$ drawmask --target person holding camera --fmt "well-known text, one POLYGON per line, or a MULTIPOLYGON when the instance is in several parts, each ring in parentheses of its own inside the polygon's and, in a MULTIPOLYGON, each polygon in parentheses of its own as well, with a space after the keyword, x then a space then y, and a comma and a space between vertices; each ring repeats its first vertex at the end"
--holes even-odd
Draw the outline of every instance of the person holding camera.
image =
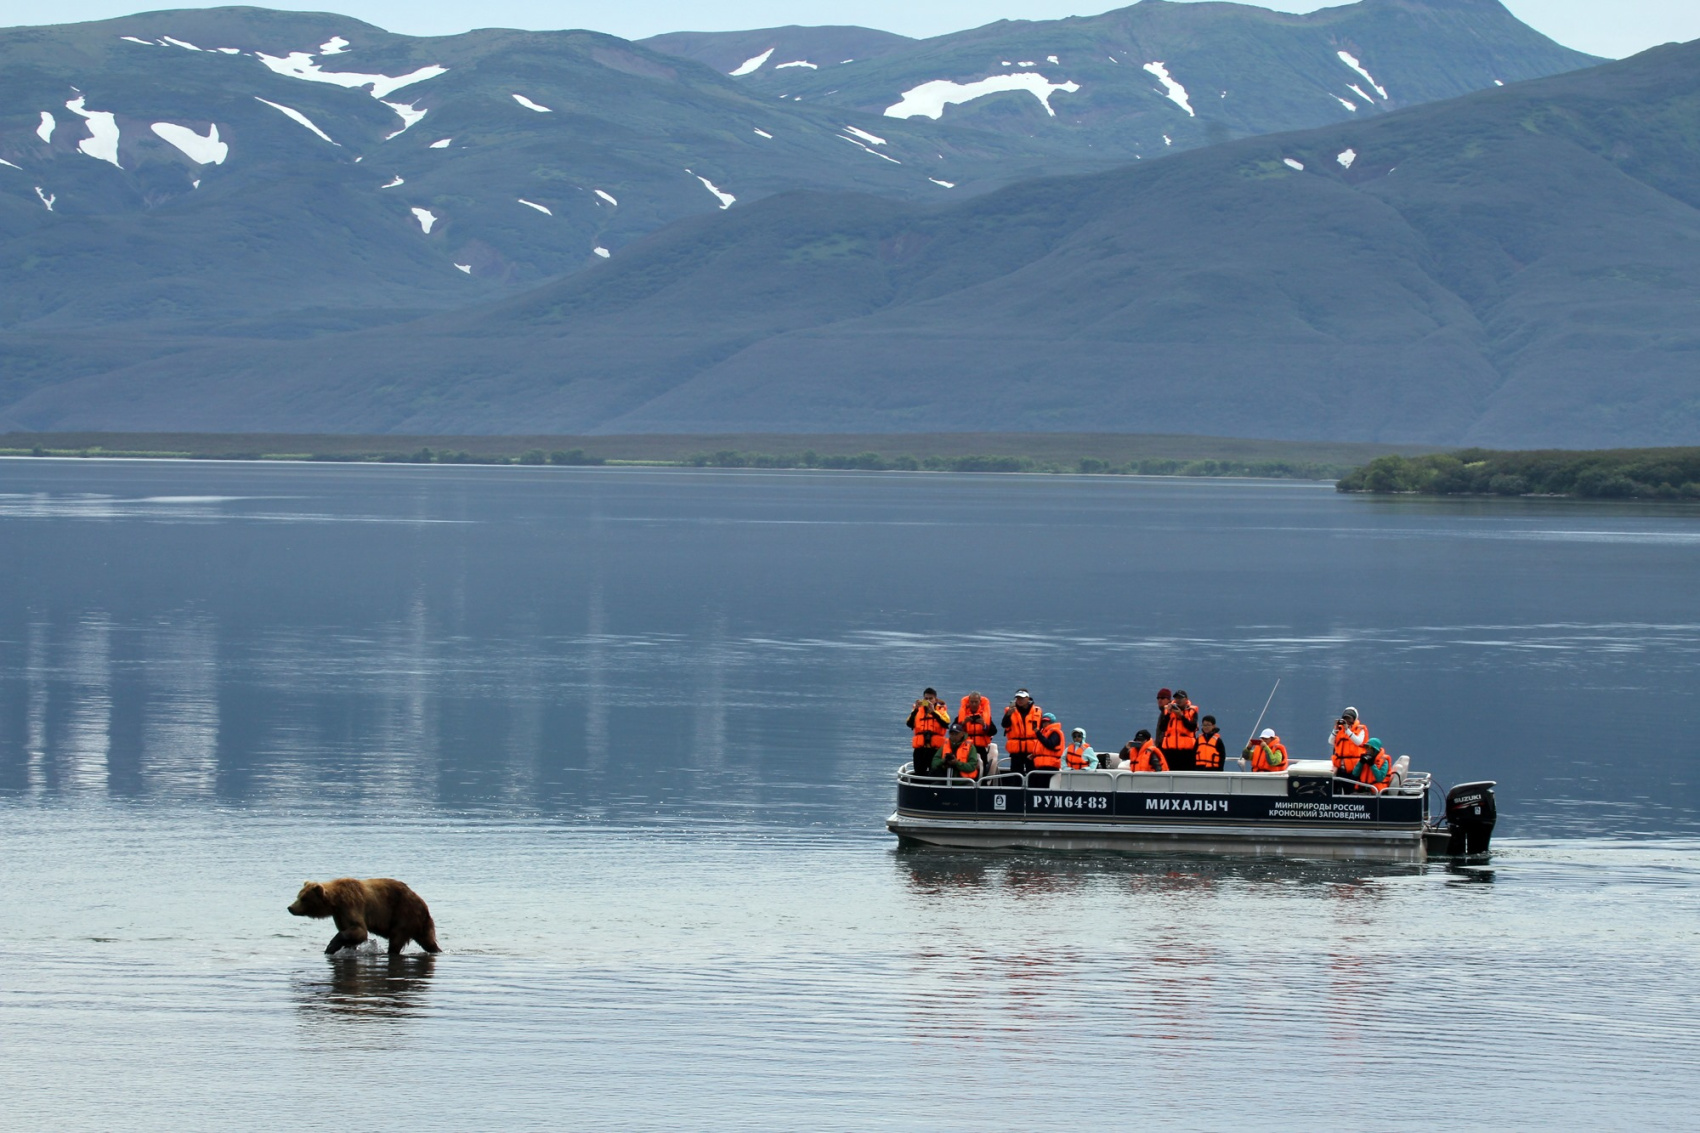
POLYGON ((1271 773, 1285 771, 1288 765, 1288 751, 1278 736, 1271 728, 1265 728, 1258 737, 1249 743, 1242 754, 1251 760, 1251 771, 1271 773))
POLYGON ((1160 716, 1157 735, 1158 745, 1162 750, 1169 770, 1192 770, 1196 768, 1195 758, 1198 742, 1199 709, 1191 703, 1186 690, 1176 690, 1171 698, 1165 703, 1160 692, 1159 697, 1160 716))
POLYGON ((948 710, 940 700, 935 690, 929 687, 924 690, 922 697, 915 702, 905 723, 912 731, 913 774, 917 776, 933 776, 943 773, 939 763, 948 742, 947 737, 951 722, 948 710))
POLYGON ((1121 749, 1117 769, 1138 772, 1166 771, 1170 770, 1163 753, 1154 741, 1150 732, 1141 728, 1135 734, 1133 739, 1121 749))
POLYGON ((963 725, 968 739, 972 742, 982 760, 988 758, 990 745, 997 735, 997 728, 991 718, 989 701, 978 691, 973 691, 961 699, 957 721, 963 725))
POLYGON ((1331 738, 1333 769, 1336 776, 1355 779, 1360 760, 1368 749, 1369 734, 1355 707, 1346 707, 1336 721, 1331 738))

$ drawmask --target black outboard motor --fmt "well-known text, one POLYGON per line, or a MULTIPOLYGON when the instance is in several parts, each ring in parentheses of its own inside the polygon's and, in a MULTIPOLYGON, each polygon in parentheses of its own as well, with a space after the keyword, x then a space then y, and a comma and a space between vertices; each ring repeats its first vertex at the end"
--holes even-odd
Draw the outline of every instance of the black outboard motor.
POLYGON ((1446 816, 1450 837, 1446 853, 1450 856, 1461 856, 1487 853, 1496 820, 1494 781, 1480 781, 1454 786, 1448 793, 1446 800, 1446 816))

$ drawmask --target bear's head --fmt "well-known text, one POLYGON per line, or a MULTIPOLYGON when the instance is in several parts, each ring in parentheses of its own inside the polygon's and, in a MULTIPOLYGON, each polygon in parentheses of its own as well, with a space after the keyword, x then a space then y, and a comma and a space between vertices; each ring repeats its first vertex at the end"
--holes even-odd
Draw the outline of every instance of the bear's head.
POLYGON ((322 885, 316 882, 308 881, 303 883, 295 901, 287 909, 292 915, 319 918, 332 916, 333 910, 322 885))

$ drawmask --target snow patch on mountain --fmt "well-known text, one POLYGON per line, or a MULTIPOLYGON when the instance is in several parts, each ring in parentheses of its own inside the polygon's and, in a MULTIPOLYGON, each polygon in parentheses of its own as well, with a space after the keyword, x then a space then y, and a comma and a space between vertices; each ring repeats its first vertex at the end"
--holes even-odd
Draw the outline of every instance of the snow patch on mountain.
POLYGON ((431 210, 420 207, 414 207, 409 210, 419 224, 423 233, 428 235, 439 219, 431 210))
POLYGON ((160 41, 166 45, 175 46, 187 50, 199 52, 203 50, 197 46, 182 40, 174 38, 170 36, 163 36, 160 41))
POLYGON ((594 189, 595 195, 613 206, 618 207, 618 200, 613 196, 607 192, 601 189, 594 189))
POLYGON ((1336 161, 1344 168, 1350 169, 1355 162, 1358 155, 1354 149, 1348 148, 1337 155, 1336 161))
POLYGON ((1060 61, 1058 55, 1048 55, 1046 58, 1048 62, 1054 65, 1060 65, 1060 61))
POLYGON ((436 149, 447 149, 452 142, 453 137, 447 137, 438 140, 430 144, 427 148, 436 149))
POLYGON ((769 48, 764 52, 748 59, 737 68, 728 73, 734 77, 739 77, 753 73, 765 64, 777 48, 769 48))
POLYGON ((516 202, 552 217, 552 210, 543 205, 520 197, 516 202))
POLYGON ((766 139, 772 140, 773 135, 759 128, 755 128, 754 133, 766 139))
POLYGON ((45 192, 41 186, 35 186, 35 193, 49 212, 54 211, 54 205, 57 199, 55 194, 50 194, 45 192))
POLYGON ((20 170, 21 172, 21 167, 4 159, 0 159, 0 166, 4 166, 20 170))
POLYGON ((1360 87, 1356 84, 1349 84, 1349 89, 1355 93, 1363 100, 1366 105, 1375 105, 1375 100, 1360 87))
POLYGON ((869 143, 876 145, 887 145, 886 140, 870 133, 857 128, 853 126, 846 125, 844 128, 846 132, 869 143))
POLYGON ((469 275, 472 274, 472 270, 471 265, 455 263, 453 266, 462 272, 469 275))
POLYGON ((114 113, 103 111, 92 111, 85 109, 85 96, 80 95, 66 103, 66 108, 87 121, 90 136, 78 142, 79 151, 91 157, 108 162, 119 168, 118 148, 120 137, 120 131, 114 113))
POLYGON ((1296 171, 1302 171, 1306 168, 1303 163, 1293 158, 1283 158, 1283 164, 1296 171))
POLYGON ((56 127, 56 119, 49 111, 40 111, 40 123, 36 130, 36 134, 43 142, 51 144, 51 139, 56 127))
POLYGON ((1189 96, 1184 86, 1172 77, 1163 61, 1154 61, 1144 65, 1143 69, 1157 78, 1163 85, 1166 97, 1187 112, 1189 116, 1196 116, 1190 104, 1189 96))
POLYGON ((712 183, 708 178, 695 174, 691 169, 685 171, 698 179, 703 185, 719 202, 722 210, 727 209, 736 201, 736 197, 732 194, 725 192, 712 183))
POLYGON ((601 258, 606 259, 610 258, 611 253, 605 247, 599 246, 595 246, 592 253, 601 258))
POLYGON ((539 113, 553 113, 552 108, 538 104, 525 96, 517 93, 512 93, 511 97, 521 106, 539 113))
POLYGON ((856 146, 865 152, 895 164, 903 164, 899 160, 877 151, 857 140, 844 134, 840 134, 836 136, 856 146))
POLYGON ((1361 76, 1380 96, 1382 100, 1387 100, 1389 96, 1387 90, 1378 83, 1373 77, 1362 65, 1359 59, 1346 51, 1340 49, 1337 53, 1338 58, 1346 65, 1361 76))
POLYGON ((946 188, 956 188, 956 183, 934 178, 927 178, 931 182, 946 188))
POLYGON ((811 62, 804 60, 798 60, 776 65, 774 69, 801 68, 806 68, 812 70, 818 69, 817 65, 811 62))
POLYGON ((424 118, 427 114, 427 110, 417 109, 412 103, 388 102, 382 104, 395 112, 402 120, 402 127, 385 136, 384 140, 388 141, 407 131, 410 127, 424 118))
POLYGON ((308 129, 322 139, 334 145, 340 145, 314 123, 304 114, 296 109, 255 96, 257 100, 281 112, 294 121, 308 129))
POLYGON ((132 36, 119 36, 121 40, 152 47, 156 45, 151 41, 132 36))
POLYGON ((396 90, 446 73, 448 68, 435 64, 424 66, 399 77, 380 74, 323 71, 312 53, 293 52, 281 59, 262 52, 256 52, 256 57, 269 69, 278 74, 307 81, 326 83, 350 89, 369 87, 372 97, 381 100, 396 90))
POLYGON ((1331 95, 1343 106, 1350 111, 1355 113, 1359 110, 1357 104, 1351 101, 1336 95, 1331 95))
POLYGON ((1056 116, 1049 100, 1054 92, 1074 93, 1080 89, 1079 84, 1071 81, 1055 84, 1036 73, 1017 73, 990 77, 963 85, 950 80, 932 80, 903 92, 901 100, 884 111, 885 116, 903 119, 919 116, 939 119, 947 105, 965 103, 988 95, 1009 91, 1026 91, 1040 101, 1049 116, 1056 116))
POLYGON ((350 42, 338 34, 319 46, 319 53, 323 55, 333 55, 343 53, 351 46, 350 42))
POLYGON ((392 180, 380 186, 381 189, 387 189, 400 186, 405 183, 404 178, 398 174, 393 176, 392 180))
POLYGON ((154 133, 199 164, 223 164, 229 154, 229 145, 220 140, 217 123, 210 124, 208 133, 205 137, 190 128, 167 122, 152 123, 151 129, 154 133))

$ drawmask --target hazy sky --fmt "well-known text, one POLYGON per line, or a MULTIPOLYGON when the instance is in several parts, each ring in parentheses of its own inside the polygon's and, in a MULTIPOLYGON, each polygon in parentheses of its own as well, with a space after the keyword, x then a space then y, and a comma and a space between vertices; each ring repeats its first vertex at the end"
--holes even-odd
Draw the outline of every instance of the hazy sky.
MULTIPOLYGON (((858 24, 922 37, 981 25, 1002 18, 1046 19, 1098 13, 1121 5, 1115 0, 775 0, 484 0, 477 4, 436 0, 250 0, 275 9, 335 10, 401 33, 448 34, 486 25, 542 29, 588 28, 635 39, 669 30, 726 30, 792 24, 858 24)), ((1700 0, 1503 0, 1521 19, 1569 47, 1618 58, 1665 41, 1700 39, 1700 0)), ((157 0, 153 3, 115 0, 0 0, 0 25, 56 23, 106 18, 152 8, 215 6, 186 0, 157 0)), ((1266 0, 1261 6, 1305 12, 1329 5, 1313 0, 1266 0)))

